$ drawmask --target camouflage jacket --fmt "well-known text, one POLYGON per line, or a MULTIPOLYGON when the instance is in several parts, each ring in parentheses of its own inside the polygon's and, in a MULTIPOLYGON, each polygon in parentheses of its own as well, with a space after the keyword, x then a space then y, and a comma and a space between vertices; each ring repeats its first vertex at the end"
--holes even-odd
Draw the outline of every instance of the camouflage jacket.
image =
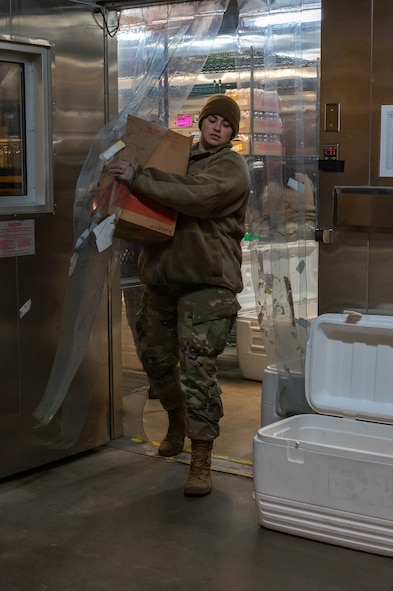
POLYGON ((148 196, 160 203, 175 209, 178 213, 175 233, 173 237, 166 241, 155 245, 144 247, 139 260, 139 272, 142 283, 151 285, 182 284, 224 286, 236 293, 242 291, 241 260, 242 256, 240 243, 244 235, 245 216, 250 189, 250 179, 248 167, 244 157, 232 150, 230 144, 208 152, 198 153, 198 144, 192 148, 186 176, 165 173, 153 168, 143 170, 137 175, 132 191, 137 196, 148 196))

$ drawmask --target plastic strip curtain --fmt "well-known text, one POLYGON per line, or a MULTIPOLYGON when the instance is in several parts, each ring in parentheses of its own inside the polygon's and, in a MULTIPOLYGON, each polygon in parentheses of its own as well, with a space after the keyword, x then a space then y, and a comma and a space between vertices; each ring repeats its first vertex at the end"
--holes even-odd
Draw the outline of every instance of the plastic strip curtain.
POLYGON ((99 156, 124 136, 128 113, 166 125, 170 112, 176 113, 190 92, 194 80, 201 70, 219 31, 228 0, 206 0, 165 6, 154 6, 126 11, 122 17, 121 36, 126 36, 129 41, 127 59, 119 64, 120 74, 132 80, 129 98, 119 115, 102 128, 94 140, 77 182, 74 206, 75 241, 64 305, 64 311, 56 355, 44 394, 34 414, 41 424, 48 424, 54 417, 68 394, 67 405, 78 409, 78 417, 70 411, 62 413, 62 432, 57 446, 66 447, 74 443, 82 426, 91 396, 88 391, 69 394, 70 386, 86 352, 92 327, 112 260, 119 252, 115 242, 102 251, 98 251, 93 231, 97 222, 108 215, 108 204, 97 204, 97 194, 103 163, 99 156), (77 395, 84 398, 84 404, 79 400, 70 400, 77 395), (63 415, 71 418, 65 425, 63 415))
POLYGON ((318 251, 315 241, 315 192, 318 146, 318 117, 320 34, 320 2, 302 0, 239 0, 239 57, 250 64, 250 78, 244 77, 240 82, 245 97, 249 92, 250 120, 250 168, 252 172, 252 192, 248 219, 253 279, 258 317, 264 341, 268 364, 303 373, 306 347, 311 320, 317 315, 317 277, 318 251))

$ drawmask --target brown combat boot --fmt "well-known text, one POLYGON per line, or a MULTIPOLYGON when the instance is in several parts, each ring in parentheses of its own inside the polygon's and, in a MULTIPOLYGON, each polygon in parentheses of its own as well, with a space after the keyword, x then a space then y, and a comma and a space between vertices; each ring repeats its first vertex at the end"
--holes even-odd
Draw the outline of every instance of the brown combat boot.
POLYGON ((192 452, 189 476, 185 486, 184 493, 185 496, 203 496, 208 495, 212 489, 211 470, 211 453, 213 445, 213 441, 196 440, 192 440, 191 443, 192 452))
POLYGON ((165 437, 160 444, 158 451, 159 456, 170 457, 179 454, 182 450, 184 445, 186 413, 184 407, 168 411, 169 425, 167 433, 165 437))

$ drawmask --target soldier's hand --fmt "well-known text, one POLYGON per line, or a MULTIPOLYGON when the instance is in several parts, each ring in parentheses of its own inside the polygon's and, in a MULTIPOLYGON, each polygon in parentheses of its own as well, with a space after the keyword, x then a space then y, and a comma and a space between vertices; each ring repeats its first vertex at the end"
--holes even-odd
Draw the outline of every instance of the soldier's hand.
POLYGON ((112 174, 115 178, 117 180, 126 184, 131 188, 135 175, 136 166, 134 166, 131 162, 127 162, 123 160, 117 160, 111 164, 108 169, 110 174, 112 174))

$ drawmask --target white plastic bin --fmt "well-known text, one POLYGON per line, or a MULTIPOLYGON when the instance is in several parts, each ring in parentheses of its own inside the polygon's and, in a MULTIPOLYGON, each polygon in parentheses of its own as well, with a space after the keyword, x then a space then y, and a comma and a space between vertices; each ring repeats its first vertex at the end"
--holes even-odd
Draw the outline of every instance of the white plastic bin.
POLYGON ((261 381, 267 364, 265 349, 257 317, 255 295, 252 278, 250 249, 246 244, 242 249, 243 260, 241 269, 243 284, 243 290, 238 296, 238 301, 242 307, 238 314, 236 325, 236 341, 239 367, 243 377, 250 380, 261 381))
POLYGON ((267 358, 264 344, 257 316, 256 311, 248 311, 238 313, 236 328, 236 332, 237 350, 239 366, 242 376, 246 379, 257 381, 262 381, 267 364, 267 358))
POLYGON ((248 311, 256 311, 256 306, 255 293, 253 284, 251 266, 251 254, 248 245, 242 247, 242 262, 241 269, 243 285, 243 290, 238 294, 237 298, 242 308, 241 312, 248 311))
POLYGON ((283 365, 270 365, 266 367, 263 376, 262 393, 261 416, 261 425, 266 426, 283 419, 294 415, 301 414, 314 413, 307 401, 305 393, 305 378, 303 369, 300 362, 293 362, 283 365))

